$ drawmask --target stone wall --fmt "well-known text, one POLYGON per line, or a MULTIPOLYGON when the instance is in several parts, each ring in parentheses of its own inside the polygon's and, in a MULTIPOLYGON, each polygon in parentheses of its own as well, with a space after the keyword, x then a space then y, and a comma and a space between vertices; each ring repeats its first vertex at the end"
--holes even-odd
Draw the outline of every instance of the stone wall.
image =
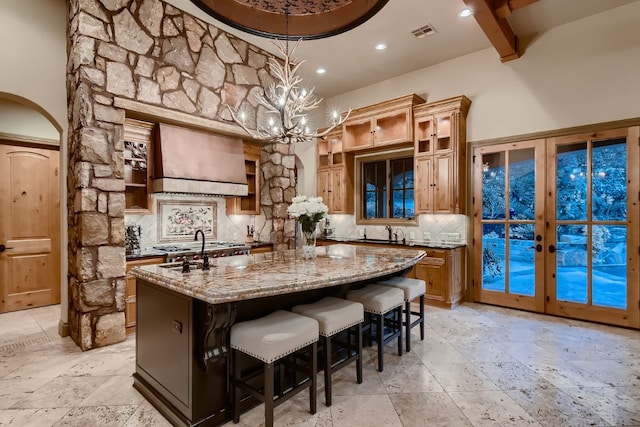
MULTIPOLYGON (((245 110, 250 128, 265 114, 254 100, 255 92, 272 80, 267 64, 268 53, 158 0, 68 0, 68 44, 67 85, 69 130, 68 213, 69 235, 69 325, 72 338, 84 350, 111 344, 125 339, 124 314, 125 259, 124 236, 124 198, 123 126, 126 110, 116 107, 115 98, 157 107, 154 111, 178 112, 223 123, 230 119, 225 105, 245 110)), ((275 144, 264 148, 262 205, 271 228, 272 241, 279 247, 290 246, 295 231, 291 220, 286 218, 286 208, 295 191, 292 147, 275 144)))

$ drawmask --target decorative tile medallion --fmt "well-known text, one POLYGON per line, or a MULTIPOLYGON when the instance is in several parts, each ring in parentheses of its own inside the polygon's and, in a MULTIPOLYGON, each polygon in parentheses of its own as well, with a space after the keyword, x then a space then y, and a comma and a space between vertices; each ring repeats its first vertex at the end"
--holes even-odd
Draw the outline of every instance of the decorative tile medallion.
POLYGON ((193 240, 195 233, 198 229, 202 229, 207 239, 216 239, 216 227, 217 215, 215 202, 192 202, 182 201, 178 202, 163 200, 158 200, 158 234, 160 242, 173 242, 183 240, 193 240))

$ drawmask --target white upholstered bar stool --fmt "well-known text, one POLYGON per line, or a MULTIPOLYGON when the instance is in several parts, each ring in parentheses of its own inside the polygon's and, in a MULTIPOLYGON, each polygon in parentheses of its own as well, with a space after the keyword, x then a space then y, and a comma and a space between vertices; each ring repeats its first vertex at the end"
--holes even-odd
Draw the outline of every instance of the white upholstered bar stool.
POLYGON ((276 407, 304 389, 309 388, 311 414, 315 414, 316 410, 317 368, 317 343, 319 336, 319 329, 318 322, 314 319, 286 311, 280 310, 258 319, 236 323, 231 327, 230 336, 231 358, 231 396, 233 407, 233 420, 235 424, 239 422, 241 396, 238 390, 244 390, 265 404, 265 427, 273 427, 273 412, 276 407), (275 396, 275 365, 278 361, 295 352, 309 350, 309 363, 306 370, 307 379, 293 385, 293 388, 282 395, 275 396), (248 382, 251 378, 243 379, 238 359, 238 351, 259 360, 264 364, 264 380, 262 392, 251 386, 248 382))
POLYGON ((319 324, 320 341, 322 358, 324 364, 325 406, 331 406, 332 398, 332 386, 331 375, 351 362, 356 361, 356 379, 358 384, 362 383, 362 324, 364 320, 364 309, 362 303, 331 297, 326 297, 313 303, 294 306, 291 311, 317 320, 319 324), (333 363, 332 356, 334 344, 345 354, 333 363), (347 330, 346 341, 338 340, 338 333, 347 330), (352 341, 352 332, 355 332, 355 342, 352 341))
POLYGON ((416 326, 420 325, 420 339, 424 341, 424 300, 426 289, 424 280, 401 277, 392 277, 377 284, 398 288, 404 291, 404 301, 405 305, 404 310, 405 319, 404 321, 406 341, 406 352, 411 351, 411 329, 416 326), (417 312, 411 310, 411 302, 418 297, 420 306, 417 312), (412 322, 412 316, 417 316, 416 320, 412 322))
POLYGON ((385 345, 397 338, 398 350, 398 355, 401 356, 403 352, 402 333, 403 335, 402 320, 402 305, 404 301, 404 292, 396 288, 374 284, 370 284, 361 289, 347 291, 346 299, 362 303, 369 320, 365 327, 368 333, 369 340, 373 338, 372 329, 374 325, 376 329, 376 334, 375 338, 378 349, 378 371, 383 372, 383 350, 385 345), (385 335, 385 328, 391 329, 391 332, 385 335))

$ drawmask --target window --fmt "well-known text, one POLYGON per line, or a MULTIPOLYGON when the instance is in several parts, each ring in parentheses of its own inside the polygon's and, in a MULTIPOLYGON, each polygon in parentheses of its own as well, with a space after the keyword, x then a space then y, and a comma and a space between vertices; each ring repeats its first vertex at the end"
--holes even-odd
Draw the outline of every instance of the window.
POLYGON ((410 219, 414 217, 414 178, 413 157, 405 157, 401 158, 390 158, 372 161, 361 161, 361 193, 362 197, 360 211, 362 220, 387 219, 410 219))

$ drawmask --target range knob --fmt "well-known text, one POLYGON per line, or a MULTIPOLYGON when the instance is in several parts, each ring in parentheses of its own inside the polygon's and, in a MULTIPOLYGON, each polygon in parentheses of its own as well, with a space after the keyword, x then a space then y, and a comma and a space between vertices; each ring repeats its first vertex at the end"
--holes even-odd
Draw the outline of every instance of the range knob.
POLYGON ((218 254, 214 252, 215 253, 213 253, 209 256, 212 258, 217 258, 218 256, 218 254))
POLYGON ((180 262, 184 260, 184 257, 182 256, 177 256, 174 261, 176 262, 180 262))
POLYGON ((200 256, 198 255, 194 255, 192 259, 195 260, 199 260, 200 258, 200 256))

